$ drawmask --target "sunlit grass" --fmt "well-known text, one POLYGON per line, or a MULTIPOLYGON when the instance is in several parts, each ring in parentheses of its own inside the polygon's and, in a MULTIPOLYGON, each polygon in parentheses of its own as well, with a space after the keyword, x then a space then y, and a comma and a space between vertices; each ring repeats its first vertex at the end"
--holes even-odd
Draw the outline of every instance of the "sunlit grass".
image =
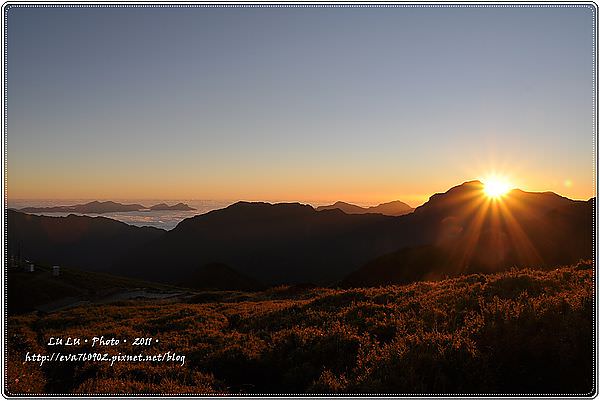
MULTIPOLYGON (((8 363, 7 386, 11 393, 120 393, 124 394, 294 393, 580 393, 591 390, 592 380, 592 332, 593 270, 591 261, 550 271, 519 270, 489 275, 476 274, 437 282, 420 282, 408 285, 344 290, 321 288, 307 288, 299 291, 283 286, 258 293, 224 292, 222 296, 196 297, 192 303, 128 301, 113 305, 81 307, 44 316, 32 314, 10 317, 8 324, 8 363), (173 350, 188 357, 183 368, 160 364, 117 364, 113 366, 90 363, 36 366, 22 363, 23 353, 67 351, 45 345, 44 340, 53 335, 87 337, 99 335, 120 337, 151 336, 161 339, 146 351, 173 350)), ((135 346, 122 344, 117 350, 122 353, 135 352, 135 346)), ((89 346, 69 347, 69 352, 89 351, 89 346)))

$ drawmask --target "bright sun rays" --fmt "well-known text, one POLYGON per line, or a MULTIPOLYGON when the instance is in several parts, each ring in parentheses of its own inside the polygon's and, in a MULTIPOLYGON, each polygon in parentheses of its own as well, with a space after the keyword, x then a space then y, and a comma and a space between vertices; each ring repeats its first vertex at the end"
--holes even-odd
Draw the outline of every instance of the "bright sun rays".
POLYGON ((468 191, 456 202, 461 205, 457 214, 463 222, 461 226, 461 242, 453 245, 452 256, 456 260, 461 272, 465 272, 472 266, 478 264, 489 271, 493 271, 508 260, 518 260, 531 265, 544 263, 534 244, 528 236, 528 230, 520 225, 525 216, 530 216, 533 211, 529 205, 516 192, 514 196, 507 195, 516 187, 509 176, 493 173, 489 173, 478 180, 484 185, 477 184, 472 191, 468 191))
POLYGON ((511 188, 511 184, 503 177, 497 176, 490 176, 484 180, 484 192, 489 198, 496 199, 500 198, 506 194, 511 188))

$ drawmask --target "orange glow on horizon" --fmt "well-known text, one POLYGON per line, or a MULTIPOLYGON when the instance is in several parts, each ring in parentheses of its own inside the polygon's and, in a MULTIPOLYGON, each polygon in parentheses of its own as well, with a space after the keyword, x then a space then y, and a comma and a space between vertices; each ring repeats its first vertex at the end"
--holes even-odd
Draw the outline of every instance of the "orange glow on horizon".
POLYGON ((512 176, 489 173, 482 176, 476 173, 459 174, 449 177, 432 176, 425 179, 399 178, 391 181, 383 180, 336 180, 331 177, 319 177, 309 180, 269 180, 261 181, 241 180, 236 186, 230 181, 220 181, 216 179, 200 179, 189 174, 169 180, 158 177, 127 177, 127 185, 123 184, 122 180, 98 179, 91 180, 65 179, 61 182, 43 180, 39 177, 32 181, 28 181, 16 174, 9 176, 5 194, 9 200, 26 199, 55 200, 66 199, 113 200, 212 200, 235 201, 239 200, 277 202, 297 202, 321 205, 342 201, 362 206, 375 206, 379 204, 397 200, 407 203, 412 207, 417 207, 427 202, 432 195, 445 192, 453 187, 477 178, 485 184, 487 197, 498 198, 506 191, 507 182, 509 189, 517 188, 530 192, 540 192, 551 191, 571 199, 586 200, 594 196, 593 182, 587 185, 570 180, 569 187, 563 186, 561 182, 556 185, 534 176, 530 178, 518 170, 512 176), (487 180, 498 177, 501 185, 490 185, 487 180))

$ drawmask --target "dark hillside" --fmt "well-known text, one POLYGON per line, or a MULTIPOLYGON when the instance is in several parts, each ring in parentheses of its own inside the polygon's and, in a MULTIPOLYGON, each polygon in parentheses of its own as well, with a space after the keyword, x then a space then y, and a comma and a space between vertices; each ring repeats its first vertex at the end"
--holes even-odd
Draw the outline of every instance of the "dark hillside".
POLYGON ((156 280, 183 280, 201 264, 224 263, 239 272, 268 284, 302 282, 310 281, 324 283, 336 280, 376 255, 388 252, 396 248, 396 244, 406 239, 406 231, 398 228, 397 218, 375 214, 357 215, 348 215, 339 210, 315 211, 311 206, 296 204, 275 204, 239 202, 226 208, 184 220, 174 229, 162 237, 137 249, 135 253, 120 261, 115 267, 115 271, 122 271, 135 276, 156 280), (166 269, 167 265, 175 268, 166 269))
POLYGON ((12 256, 20 255, 24 258, 34 261, 41 261, 59 265, 80 267, 90 270, 104 271, 131 249, 163 235, 165 231, 160 229, 148 227, 137 227, 103 217, 92 217, 72 215, 65 217, 51 217, 26 214, 12 210, 7 210, 7 226, 8 254, 12 256))
POLYGON ((464 188, 449 190, 446 201, 439 195, 432 197, 432 202, 414 212, 414 218, 419 226, 432 230, 430 236, 436 239, 427 244, 414 247, 403 247, 396 251, 376 258, 342 280, 342 286, 373 286, 408 283, 418 280, 436 280, 461 274, 498 272, 517 266, 534 265, 547 268, 574 262, 580 259, 593 258, 593 214, 595 198, 586 202, 569 200, 550 193, 537 194, 513 191, 500 201, 492 201, 474 198, 475 191, 469 191, 464 188))

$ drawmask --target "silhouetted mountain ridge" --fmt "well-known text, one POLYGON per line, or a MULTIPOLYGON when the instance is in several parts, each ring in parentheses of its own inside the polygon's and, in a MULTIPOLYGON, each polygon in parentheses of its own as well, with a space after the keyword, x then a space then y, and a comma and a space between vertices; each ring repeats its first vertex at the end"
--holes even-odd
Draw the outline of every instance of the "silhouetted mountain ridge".
POLYGON ((181 202, 170 206, 164 203, 162 203, 149 207, 150 210, 155 211, 192 211, 197 209, 193 208, 186 204, 181 202))
MULTIPOLYGON (((325 285, 346 278, 345 285, 370 285, 441 277, 475 271, 498 271, 514 266, 548 266, 572 263, 592 255, 592 216, 593 202, 575 201, 549 192, 536 193, 513 190, 498 201, 485 197, 482 182, 470 181, 433 196, 412 213, 396 217, 379 214, 348 214, 339 209, 317 211, 312 206, 295 203, 238 202, 223 209, 215 210, 183 220, 173 230, 152 235, 130 234, 137 238, 116 245, 122 252, 113 253, 111 241, 75 236, 62 251, 79 253, 79 268, 103 268, 112 273, 171 283, 178 283, 190 279, 199 267, 211 264, 224 265, 241 275, 268 284, 311 282, 325 285), (80 257, 84 253, 73 249, 86 249, 90 256, 80 257), (102 255, 106 251, 114 257, 102 255), (100 255, 95 262, 93 255, 100 255)), ((39 255, 56 257, 54 236, 77 232, 66 219, 34 230, 35 236, 22 235, 39 255)), ((88 229, 93 231, 97 223, 91 218, 88 229)), ((15 221, 9 220, 9 234, 15 221)))
POLYGON ((94 201, 83 204, 79 204, 67 206, 35 207, 28 207, 20 209, 21 212, 30 213, 73 213, 94 214, 98 214, 120 212, 145 211, 151 210, 156 211, 168 210, 185 211, 197 210, 187 205, 188 204, 181 203, 171 206, 163 203, 152 206, 149 208, 139 204, 123 204, 111 201, 94 201))
POLYGON ((331 205, 325 206, 320 206, 316 208, 317 211, 337 209, 344 211, 347 214, 354 214, 377 213, 383 214, 389 216, 400 216, 411 212, 415 209, 405 203, 397 200, 365 208, 352 204, 346 202, 338 201, 331 205))
POLYGON ((294 203, 271 204, 262 202, 239 202, 222 209, 216 210, 184 220, 160 239, 148 244, 133 252, 131 257, 121 261, 113 269, 126 270, 135 276, 165 279, 166 274, 162 266, 171 263, 176 265, 177 269, 169 270, 173 280, 184 279, 198 264, 223 263, 246 275, 267 283, 310 281, 329 281, 344 274, 347 265, 358 267, 352 260, 368 260, 373 253, 364 249, 372 246, 362 238, 364 230, 373 231, 384 221, 390 221, 395 218, 379 215, 348 215, 339 210, 316 211, 311 206, 294 203), (348 243, 354 244, 351 250, 347 248, 348 243), (326 263, 329 269, 323 269, 326 263), (138 269, 131 269, 135 264, 138 269))
POLYGON ((74 215, 69 215, 65 217, 55 217, 31 215, 9 209, 7 213, 8 225, 7 234, 9 255, 21 255, 32 260, 70 266, 79 267, 90 270, 106 271, 114 262, 135 247, 161 236, 165 231, 157 228, 132 226, 118 221, 103 217, 93 217, 74 215))
POLYGON ((348 276, 342 283, 347 286, 397 284, 426 279, 435 279, 464 273, 501 271, 513 266, 550 267, 592 257, 593 250, 593 214, 595 198, 585 201, 575 201, 550 192, 535 193, 514 189, 496 201, 483 195, 483 184, 478 181, 470 181, 442 193, 433 195, 428 202, 416 209, 412 216, 415 225, 425 229, 430 239, 421 245, 400 247, 397 251, 376 258, 348 276))

